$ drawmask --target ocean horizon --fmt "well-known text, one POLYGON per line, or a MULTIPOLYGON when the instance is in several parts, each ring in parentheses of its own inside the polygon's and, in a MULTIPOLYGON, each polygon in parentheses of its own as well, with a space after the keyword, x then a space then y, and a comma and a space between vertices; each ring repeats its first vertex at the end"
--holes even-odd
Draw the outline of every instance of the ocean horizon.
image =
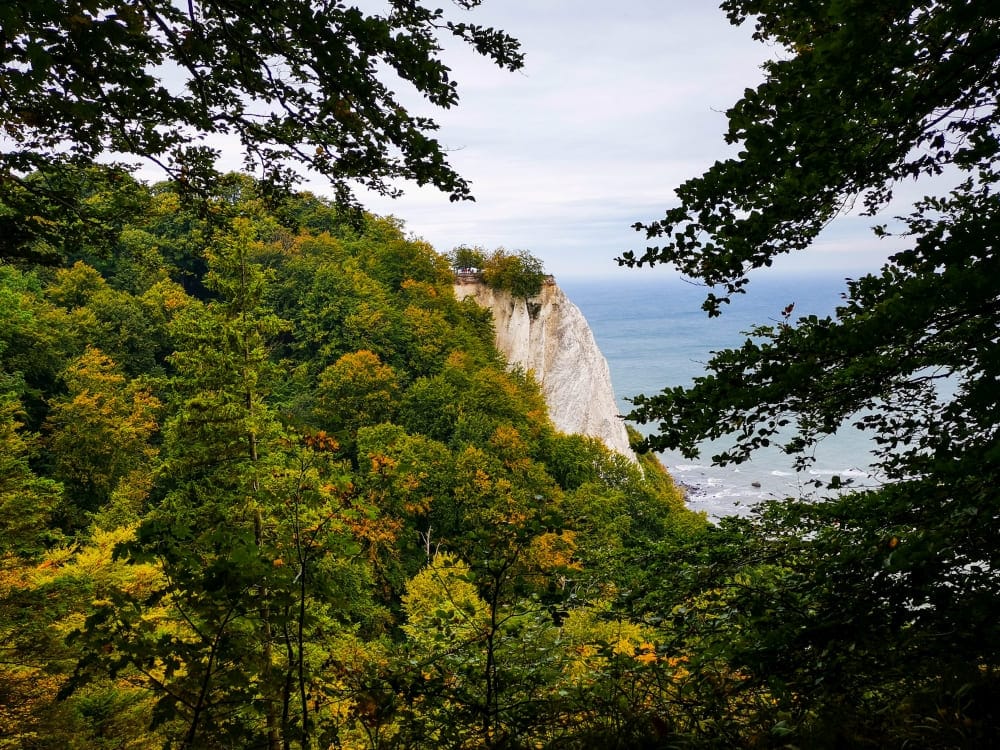
MULTIPOLYGON (((719 317, 711 318, 700 308, 709 289, 665 273, 641 278, 557 279, 566 296, 582 311, 608 364, 620 412, 626 415, 631 408, 628 398, 638 394, 653 395, 669 387, 688 385, 703 372, 712 352, 741 344, 752 326, 780 322, 782 309, 794 302, 794 316, 832 314, 845 288, 843 273, 788 274, 752 280, 747 294, 736 296, 719 317)), ((686 488, 689 506, 715 517, 747 513, 758 502, 773 498, 816 496, 815 480, 828 480, 835 475, 858 484, 874 483, 869 471, 871 441, 863 434, 849 425, 817 446, 815 463, 808 471, 796 472, 792 458, 775 448, 758 451, 747 463, 722 467, 713 465, 711 457, 726 441, 702 444, 700 457, 694 461, 670 451, 657 454, 675 480, 686 488)), ((656 425, 629 424, 645 434, 652 434, 656 425)))

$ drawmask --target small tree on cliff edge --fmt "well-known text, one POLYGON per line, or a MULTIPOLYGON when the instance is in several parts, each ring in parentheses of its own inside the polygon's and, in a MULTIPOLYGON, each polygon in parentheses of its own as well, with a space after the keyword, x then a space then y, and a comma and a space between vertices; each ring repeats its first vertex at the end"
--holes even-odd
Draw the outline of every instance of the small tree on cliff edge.
MULTIPOLYGON (((654 449, 679 448, 691 457, 705 438, 727 438, 731 447, 713 458, 719 465, 747 460, 753 451, 775 441, 807 467, 813 445, 848 422, 874 435, 878 468, 892 481, 879 491, 846 495, 826 503, 788 504, 771 509, 795 552, 782 560, 798 570, 797 592, 808 591, 812 600, 778 622, 752 655, 762 674, 790 681, 789 693, 860 695, 859 680, 932 685, 936 676, 979 682, 1000 668, 1000 533, 1000 343, 1000 192, 1000 12, 991 1, 943 2, 728 0, 721 5, 735 25, 754 19, 754 37, 782 50, 765 68, 766 80, 729 110, 728 143, 740 145, 739 157, 721 161, 675 190, 680 203, 659 220, 635 225, 653 244, 640 253, 626 252, 618 261, 628 266, 666 263, 717 288, 703 306, 710 315, 748 283, 747 275, 780 254, 807 249, 828 221, 857 201, 872 217, 889 203, 897 184, 933 177, 932 189, 952 188, 916 202, 894 231, 879 225, 874 231, 896 249, 879 272, 850 281, 834 318, 809 317, 759 329, 741 348, 716 353, 693 386, 635 398, 631 419, 660 426, 645 442, 654 449), (779 644, 780 624, 790 640, 779 644), (764 641, 775 647, 768 661, 764 641)), ((774 546, 777 532, 759 537, 774 546)))
POLYGON ((483 282, 495 289, 508 291, 515 297, 527 298, 539 294, 546 276, 542 262, 528 252, 523 250, 511 253, 503 248, 498 248, 484 258, 482 269, 483 282))
POLYGON ((449 255, 452 266, 456 271, 463 269, 482 269, 486 261, 486 252, 480 248, 473 248, 465 246, 461 246, 453 249, 449 255))

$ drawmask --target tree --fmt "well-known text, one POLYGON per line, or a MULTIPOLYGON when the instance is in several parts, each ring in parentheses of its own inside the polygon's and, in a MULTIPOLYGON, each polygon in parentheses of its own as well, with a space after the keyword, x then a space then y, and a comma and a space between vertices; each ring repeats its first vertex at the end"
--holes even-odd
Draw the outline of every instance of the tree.
POLYGON ((52 401, 46 426, 49 431, 47 446, 52 456, 52 474, 64 484, 68 506, 65 511, 69 525, 80 525, 84 512, 94 512, 107 503, 118 484, 131 472, 142 469, 149 470, 156 452, 150 440, 158 428, 156 416, 162 404, 140 385, 127 383, 114 362, 99 350, 88 346, 84 353, 70 364, 64 375, 68 391, 66 396, 52 401))
MULTIPOLYGON (((148 191, 119 167, 92 165, 77 156, 74 164, 23 174, 34 168, 30 162, 19 168, 5 152, 17 141, 8 140, 0 150, 0 230, 3 241, 0 245, 0 256, 33 263, 58 264, 66 258, 85 259, 90 263, 123 250, 115 242, 123 227, 148 207, 148 191)), ((2 120, 6 131, 20 131, 16 110, 6 110, 2 120)), ((0 90, 10 91, 4 84, 10 74, 4 62, 0 72, 0 90)), ((12 48, 5 33, 5 46, 0 56, 7 55, 12 48)), ((1 13, 20 10, 4 8, 1 13)), ((52 94, 52 99, 61 99, 61 95, 52 94)), ((39 160, 36 166, 40 170, 43 162, 39 160)))
POLYGON ((131 538, 116 553, 138 562, 156 562, 163 574, 162 585, 140 597, 126 591, 109 592, 82 629, 86 653, 70 689, 92 675, 134 670, 158 698, 154 719, 183 747, 250 746, 308 748, 320 735, 315 714, 318 658, 309 657, 312 639, 329 637, 367 598, 353 586, 363 576, 348 559, 359 551, 340 515, 340 467, 330 457, 336 442, 319 434, 300 449, 281 423, 271 401, 279 370, 269 357, 268 342, 287 326, 264 306, 268 274, 250 259, 257 243, 251 221, 238 220, 232 234, 209 250, 206 286, 218 296, 210 304, 188 304, 173 322, 181 348, 173 354, 175 403, 164 427, 163 451, 146 512, 131 538), (151 622, 145 612, 163 606, 162 622, 151 622))
POLYGON ((28 464, 32 453, 31 436, 22 434, 20 416, 21 406, 17 398, 17 384, 11 377, 0 374, 0 532, 0 556, 15 554, 28 557, 39 554, 45 545, 59 538, 58 532, 50 526, 62 495, 62 487, 53 480, 37 476, 28 464))
POLYGON ((434 554, 425 567, 407 583, 401 602, 408 621, 402 628, 409 637, 422 644, 450 645, 447 641, 475 639, 480 633, 484 624, 485 607, 474 585, 470 582, 471 572, 468 565, 449 552, 434 554), (439 631, 449 627, 448 637, 442 639, 439 631), (438 620, 438 609, 444 610, 444 615, 438 620), (444 640, 441 644, 433 643, 444 640))
MULTIPOLYGON (((397 177, 433 185, 457 199, 470 198, 469 185, 449 167, 442 146, 428 134, 437 128, 432 119, 409 113, 390 87, 394 80, 412 87, 436 107, 449 108, 458 101, 457 87, 441 57, 442 36, 454 36, 500 66, 513 71, 523 65, 517 42, 503 32, 450 18, 444 11, 406 0, 391 0, 381 15, 327 0, 289 0, 265 5, 209 0, 177 4, 162 0, 145 0, 139 4, 99 0, 86 3, 5 4, 0 16, 5 41, 0 56, 0 90, 4 91, 6 139, 0 161, 4 192, 27 183, 16 175, 37 171, 48 173, 70 162, 87 163, 103 155, 126 154, 152 160, 189 185, 208 185, 217 153, 203 142, 207 136, 239 138, 248 169, 280 182, 290 179, 295 166, 305 167, 331 180, 341 201, 352 202, 350 180, 384 194, 395 193, 397 177)), ((481 0, 455 0, 460 9, 472 10, 481 0)))
POLYGON ((389 421, 396 409, 399 388, 398 377, 393 368, 383 363, 377 355, 366 349, 344 355, 320 374, 316 398, 318 416, 327 428, 346 429, 352 438, 359 428, 389 421))
POLYGON ((512 253, 502 248, 498 248, 484 258, 482 265, 482 276, 484 283, 493 288, 510 292, 515 297, 530 297, 539 293, 544 283, 545 275, 542 262, 525 250, 512 253))
POLYGON ((67 359, 82 348, 68 314, 45 301, 40 280, 34 273, 26 273, 6 264, 0 264, 0 377, 13 376, 21 382, 19 399, 24 410, 24 423, 30 429, 38 429, 45 413, 45 394, 51 393, 57 386, 61 372, 67 364, 67 359))
POLYGON ((383 286, 359 269, 353 258, 339 259, 339 244, 327 238, 303 244, 312 255, 290 263, 289 279, 279 301, 279 309, 295 310, 301 320, 293 332, 292 354, 312 362, 312 367, 332 365, 345 354, 366 349, 394 366, 394 343, 400 335, 400 311, 390 304, 391 296, 383 286))
POLYGON ((396 291, 409 281, 451 286, 453 279, 445 258, 437 253, 429 243, 412 238, 404 238, 402 221, 392 218, 379 218, 369 217, 365 233, 379 242, 378 252, 358 253, 359 260, 366 273, 383 284, 389 290, 396 291))
MULTIPOLYGON (((368 467, 367 476, 359 471, 355 484, 369 499, 369 505, 379 508, 379 517, 373 520, 386 530, 382 535, 386 550, 376 558, 390 587, 397 589, 401 586, 394 571, 404 570, 407 578, 431 559, 432 553, 457 531, 453 523, 455 512, 452 496, 454 481, 454 458, 446 446, 423 435, 410 435, 402 428, 395 425, 384 424, 358 430, 358 465, 368 467)), ((374 543, 371 547, 373 553, 381 552, 374 543)))
POLYGON ((124 665, 134 666, 158 696, 157 722, 170 721, 183 729, 171 728, 182 748, 244 741, 251 737, 268 747, 276 747, 281 721, 276 659, 279 601, 288 588, 271 533, 271 507, 281 502, 272 495, 285 467, 280 426, 267 401, 275 373, 267 354, 267 341, 285 326, 261 305, 267 277, 249 258, 256 240, 249 220, 234 223, 234 233, 207 252, 210 268, 205 284, 219 296, 207 305, 188 305, 173 322, 180 347, 170 358, 177 371, 172 384, 177 395, 164 428, 163 459, 155 477, 150 511, 145 514, 127 551, 135 561, 160 563, 165 584, 140 604, 123 593, 109 599, 88 622, 89 637, 116 645, 108 669, 113 673, 124 665), (159 632, 134 614, 166 598, 172 627, 159 632), (247 708, 239 712, 225 708, 234 699, 247 708))
POLYGON ((482 248, 472 248, 465 246, 461 246, 453 249, 448 255, 450 261, 453 269, 457 270, 466 269, 480 269, 485 266, 487 254, 482 248))
MULTIPOLYGON (((716 353, 694 386, 636 398, 632 419, 661 426, 645 445, 678 448, 693 456, 701 439, 727 437, 732 445, 713 459, 722 464, 747 460, 758 447, 777 442, 805 468, 816 442, 848 421, 871 433, 878 447, 876 466, 890 481, 884 488, 813 503, 791 504, 770 509, 750 538, 742 564, 730 561, 729 572, 764 554, 788 567, 797 587, 807 587, 806 603, 769 635, 771 648, 754 653, 756 674, 789 680, 789 695, 806 696, 831 711, 836 696, 868 689, 882 709, 893 704, 888 684, 914 695, 932 696, 941 705, 984 689, 995 698, 1000 550, 994 530, 1000 510, 998 445, 1000 356, 996 334, 1000 319, 1000 198, 994 189, 1000 175, 1000 19, 990 3, 790 2, 727 0, 722 6, 737 25, 754 17, 756 39, 780 46, 782 53, 765 65, 766 80, 729 110, 728 140, 742 151, 677 188, 679 203, 657 221, 635 225, 660 244, 618 259, 627 265, 668 263, 716 288, 703 305, 714 316, 731 295, 745 291, 750 271, 770 265, 776 255, 806 249, 829 221, 859 200, 868 216, 884 209, 903 180, 932 178, 933 189, 952 188, 916 201, 909 215, 874 230, 898 249, 879 271, 849 282, 835 317, 809 317, 758 328, 740 348, 716 353), (867 659, 819 659, 818 654, 865 654, 867 659), (796 655, 782 662, 782 647, 796 655)), ((989 743, 982 695, 969 702, 965 735, 989 743)), ((773 599, 784 586, 756 588, 758 606, 773 599)), ((903 711, 923 718, 915 698, 903 711)))

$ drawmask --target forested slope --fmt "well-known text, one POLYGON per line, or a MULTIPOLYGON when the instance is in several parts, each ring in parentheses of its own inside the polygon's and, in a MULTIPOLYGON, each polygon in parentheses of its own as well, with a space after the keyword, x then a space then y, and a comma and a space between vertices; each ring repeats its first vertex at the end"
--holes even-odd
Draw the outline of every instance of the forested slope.
MULTIPOLYGON (((0 748, 693 748, 991 748, 997 740, 994 600, 977 595, 975 607, 917 606, 906 598, 923 580, 899 576, 914 534, 886 521, 884 499, 910 503, 904 484, 823 502, 788 501, 714 525, 686 510, 670 479, 649 454, 634 463, 595 440, 554 430, 536 382, 497 355, 489 313, 454 297, 449 261, 384 217, 349 219, 311 194, 270 194, 246 176, 225 175, 209 196, 185 196, 170 183, 148 187, 120 172, 95 168, 71 174, 67 200, 24 215, 29 199, 0 205, 25 231, 3 235, 0 269, 0 748)), ((935 555, 937 533, 989 535, 990 525, 954 514, 918 530, 935 555)), ((994 577, 970 564, 964 570, 988 589, 994 577)))
POLYGON ((35 232, 6 240, 20 259, 0 267, 0 748, 295 747, 628 746, 657 736, 665 686, 651 626, 613 613, 613 603, 636 575, 623 561, 653 539, 701 533, 705 521, 690 513, 656 462, 644 458, 641 468, 594 440, 555 432, 536 384, 522 372, 508 372, 494 347, 490 318, 472 302, 455 301, 449 261, 387 219, 365 216, 360 227, 308 193, 266 198, 248 177, 227 175, 208 200, 188 204, 169 183, 148 188, 119 173, 94 170, 76 175, 87 220, 69 203, 58 221, 38 219, 35 232))

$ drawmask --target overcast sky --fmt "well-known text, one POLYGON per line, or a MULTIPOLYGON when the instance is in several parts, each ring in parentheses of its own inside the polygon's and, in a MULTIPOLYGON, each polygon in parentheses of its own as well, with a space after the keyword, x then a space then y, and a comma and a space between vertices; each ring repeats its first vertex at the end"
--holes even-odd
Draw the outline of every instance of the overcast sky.
MULTIPOLYGON (((459 86, 460 104, 451 110, 437 110, 400 86, 391 86, 413 113, 432 116, 441 126, 435 137, 448 149, 452 166, 471 183, 476 202, 450 203, 446 194, 404 183, 405 197, 393 200, 362 192, 359 197, 369 211, 402 219, 409 234, 428 240, 441 253, 463 245, 531 251, 559 278, 594 277, 642 278, 671 272, 664 268, 620 269, 613 259, 625 250, 643 251, 646 237, 630 228, 634 222, 658 219, 675 202, 674 188, 736 150, 724 143, 725 111, 762 80, 761 63, 780 51, 751 40, 752 24, 733 28, 714 0, 488 0, 466 16, 470 22, 503 29, 520 40, 526 61, 521 72, 505 72, 461 43, 451 44, 444 55, 459 86)), ((805 270, 850 275, 877 268, 893 247, 876 241, 868 227, 873 220, 849 215, 836 220, 807 252, 778 259, 769 273, 805 270)), ((222 169, 241 169, 242 160, 234 138, 208 139, 208 143, 222 150, 222 169)), ((351 0, 368 12, 384 12, 385 0, 351 0)), ((308 179, 302 187, 329 196, 325 182, 308 179)), ((138 174, 151 182, 163 177, 149 165, 138 174)), ((450 17, 463 15, 452 7, 450 17)))
MULTIPOLYGON (((368 195, 363 200, 370 210, 402 218, 408 231, 445 252, 461 244, 531 250, 558 277, 653 273, 647 269, 621 271, 612 259, 623 250, 644 248, 644 236, 631 230, 632 222, 658 218, 673 201, 673 188, 731 152, 722 139, 726 109, 762 78, 760 63, 778 51, 751 40, 752 26, 733 27, 712 0, 488 0, 468 16, 475 22, 502 28, 520 40, 527 59, 523 71, 503 72, 468 50, 453 50, 448 56, 462 99, 455 110, 434 113, 441 127, 437 138, 451 150, 450 161, 471 184, 477 202, 452 203, 440 192, 408 186, 405 198, 393 200, 368 195)), ((777 263, 779 270, 830 269, 848 272, 871 266, 886 253, 866 228, 870 220, 850 217, 839 221, 807 255, 777 263)))

